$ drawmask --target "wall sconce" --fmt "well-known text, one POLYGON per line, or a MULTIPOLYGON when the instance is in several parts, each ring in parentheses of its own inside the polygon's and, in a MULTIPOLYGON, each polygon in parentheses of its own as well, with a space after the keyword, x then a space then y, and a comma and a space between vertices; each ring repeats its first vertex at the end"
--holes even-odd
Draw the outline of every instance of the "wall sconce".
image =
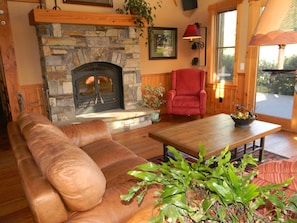
POLYGON ((201 38, 201 34, 199 29, 200 27, 199 23, 194 23, 196 24, 192 24, 188 25, 183 36, 183 39, 186 40, 190 40, 190 42, 192 42, 194 38, 195 39, 201 38))
MULTIPOLYGON (((198 23, 194 23, 196 24, 192 24, 188 25, 183 36, 184 41, 185 40, 189 40, 192 44, 192 50, 196 50, 197 49, 199 50, 205 47, 205 43, 201 41, 202 36, 200 32, 200 24, 198 23), (192 41, 196 39, 199 39, 199 41, 192 41)), ((192 65, 196 65, 199 63, 199 59, 200 58, 196 57, 192 59, 192 65)))

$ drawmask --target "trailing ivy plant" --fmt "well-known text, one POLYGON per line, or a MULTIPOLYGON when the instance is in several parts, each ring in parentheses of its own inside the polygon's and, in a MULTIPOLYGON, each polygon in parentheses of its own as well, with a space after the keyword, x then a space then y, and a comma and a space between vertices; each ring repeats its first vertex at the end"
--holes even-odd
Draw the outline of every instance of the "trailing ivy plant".
POLYGON ((264 186, 259 186, 250 182, 256 175, 258 171, 253 170, 246 172, 247 165, 257 165, 251 154, 245 155, 239 163, 230 162, 231 156, 227 146, 218 157, 213 157, 207 160, 204 159, 206 149, 200 144, 200 151, 197 162, 191 163, 185 160, 175 148, 169 146, 168 150, 175 158, 169 158, 169 161, 158 164, 151 162, 138 166, 127 173, 139 179, 137 185, 131 187, 126 195, 121 195, 121 199, 125 201, 129 201, 136 197, 138 203, 141 203, 148 189, 152 185, 161 185, 155 204, 155 207, 159 209, 159 214, 151 218, 149 222, 154 223, 170 222, 174 223, 211 222, 233 223, 240 222, 296 222, 291 217, 297 213, 297 194, 287 199, 284 191, 280 189, 289 185, 293 178, 291 178, 280 184, 272 184, 264 186), (271 208, 260 214, 257 209, 266 205, 268 202, 271 208))
POLYGON ((156 17, 155 10, 157 10, 157 7, 161 8, 162 2, 162 0, 157 0, 156 5, 152 5, 150 1, 148 0, 124 0, 124 3, 123 8, 118 8, 117 7, 116 12, 120 14, 132 14, 134 22, 135 25, 140 28, 140 36, 143 37, 143 34, 145 26, 152 27, 154 26, 154 20, 156 17))

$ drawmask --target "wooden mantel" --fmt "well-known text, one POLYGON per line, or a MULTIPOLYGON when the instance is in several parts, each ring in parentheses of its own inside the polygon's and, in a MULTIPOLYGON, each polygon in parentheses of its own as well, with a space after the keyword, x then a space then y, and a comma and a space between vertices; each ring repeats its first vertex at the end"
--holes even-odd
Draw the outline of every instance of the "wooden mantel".
POLYGON ((84 12, 72 11, 56 10, 34 9, 29 12, 30 25, 35 25, 41 23, 45 23, 52 24, 50 23, 73 24, 90 25, 125 26, 135 26, 133 18, 131 15, 123 14, 108 14, 92 12, 84 12))

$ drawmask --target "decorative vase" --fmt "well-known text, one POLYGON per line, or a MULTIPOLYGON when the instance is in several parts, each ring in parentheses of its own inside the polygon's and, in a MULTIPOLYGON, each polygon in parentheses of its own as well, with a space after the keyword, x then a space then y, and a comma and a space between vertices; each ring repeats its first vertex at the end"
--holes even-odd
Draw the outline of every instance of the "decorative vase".
POLYGON ((159 122, 160 120, 160 111, 159 110, 155 110, 151 115, 151 118, 152 122, 159 122))

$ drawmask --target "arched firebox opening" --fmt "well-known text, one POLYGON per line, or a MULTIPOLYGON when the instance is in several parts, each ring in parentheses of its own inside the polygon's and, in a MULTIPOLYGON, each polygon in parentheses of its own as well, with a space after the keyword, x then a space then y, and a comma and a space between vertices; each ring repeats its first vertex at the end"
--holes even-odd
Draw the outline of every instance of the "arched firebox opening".
POLYGON ((76 115, 83 114, 98 112, 119 108, 124 109, 123 91, 122 68, 114 64, 106 62, 92 62, 80 66, 72 70, 72 78, 74 99, 75 107, 75 111, 76 115))

